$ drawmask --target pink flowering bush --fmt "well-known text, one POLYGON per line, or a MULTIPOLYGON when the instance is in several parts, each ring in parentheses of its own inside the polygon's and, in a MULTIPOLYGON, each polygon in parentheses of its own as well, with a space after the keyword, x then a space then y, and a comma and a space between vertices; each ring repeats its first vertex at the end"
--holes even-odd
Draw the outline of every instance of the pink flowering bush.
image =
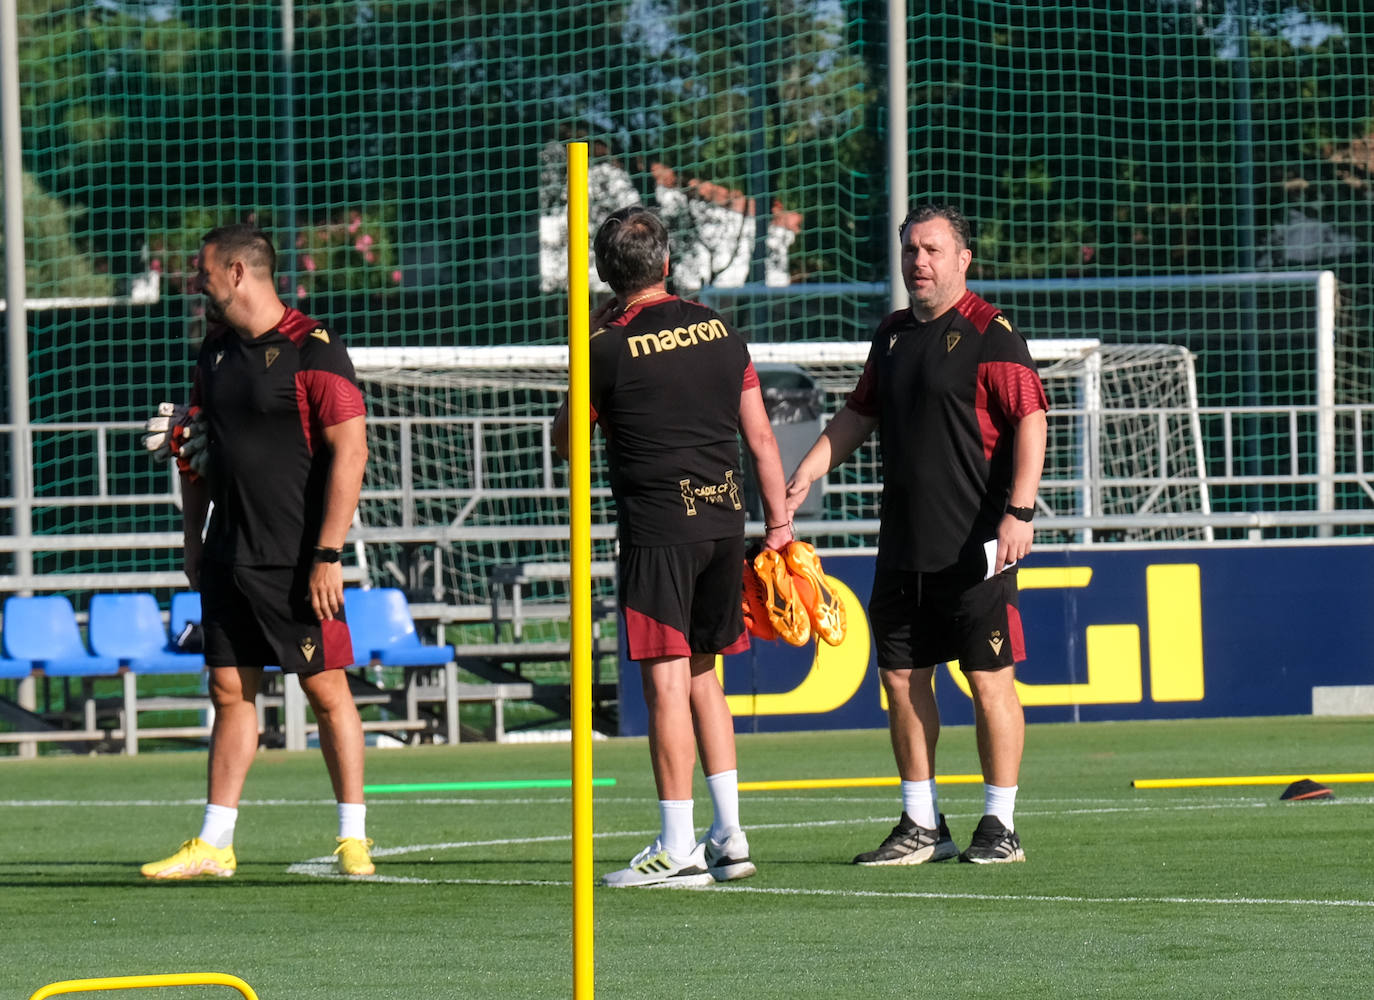
POLYGON ((309 295, 325 292, 388 294, 400 289, 403 277, 398 267, 399 257, 393 234, 394 221, 386 210, 352 209, 325 223, 301 228, 297 237, 297 263, 298 297, 308 300, 309 295))
MULTIPOLYGON (((328 293, 396 294, 402 286, 404 279, 393 234, 394 220, 386 209, 352 209, 341 211, 329 220, 298 227, 295 242, 295 297, 304 306, 311 296, 328 293)), ((223 220, 243 219, 258 224, 278 242, 279 289, 284 296, 291 287, 285 250, 280 241, 287 235, 269 221, 252 214, 244 218, 232 210, 194 208, 185 210, 174 228, 153 228, 147 238, 147 269, 160 275, 163 294, 186 295, 197 293, 194 282, 200 238, 223 220)))

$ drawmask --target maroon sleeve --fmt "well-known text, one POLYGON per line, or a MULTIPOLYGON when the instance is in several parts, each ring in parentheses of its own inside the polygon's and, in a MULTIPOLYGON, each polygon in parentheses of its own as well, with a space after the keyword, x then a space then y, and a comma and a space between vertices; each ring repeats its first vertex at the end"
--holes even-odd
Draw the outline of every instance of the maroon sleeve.
POLYGON ((1035 370, 1017 362, 1000 361, 980 365, 978 377, 988 400, 996 404, 1004 416, 1016 423, 1030 413, 1040 410, 1048 411, 1049 404, 1041 382, 1035 370))
POLYGON ((870 353, 858 382, 846 401, 846 407, 865 417, 879 417, 880 410, 877 395, 877 382, 870 353))
POLYGON ((742 386, 742 391, 746 391, 752 388, 760 388, 760 382, 757 372, 750 360, 746 366, 743 377, 742 386))
POLYGON ((301 346, 301 367, 297 377, 297 395, 303 416, 308 413, 312 421, 323 427, 332 426, 365 414, 365 401, 357 384, 355 369, 340 339, 309 317, 299 316, 298 329, 292 330, 293 340, 301 346), (309 335, 304 334, 305 329, 313 329, 309 335))
POLYGON ((298 396, 303 396, 308 409, 321 426, 331 426, 365 414, 365 406, 362 393, 354 382, 339 374, 318 370, 305 370, 298 375, 298 396))

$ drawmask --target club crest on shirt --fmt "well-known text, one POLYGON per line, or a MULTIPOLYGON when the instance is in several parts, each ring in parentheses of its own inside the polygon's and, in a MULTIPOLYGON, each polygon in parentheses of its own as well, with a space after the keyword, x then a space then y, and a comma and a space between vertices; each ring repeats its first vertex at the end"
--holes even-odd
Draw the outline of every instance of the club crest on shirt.
POLYGON ((957 332, 951 332, 946 335, 946 345, 947 353, 951 352, 957 345, 961 339, 961 335, 957 332))
POLYGON ((264 356, 265 358, 266 368, 270 369, 281 353, 280 349, 275 347, 270 347, 266 349, 264 356))
POLYGON ((681 479, 679 484, 688 517, 697 515, 697 501, 720 506, 728 505, 737 511, 743 508, 740 488, 733 478, 733 469, 724 471, 724 481, 719 483, 706 483, 694 486, 691 479, 681 479))
POLYGON ((316 651, 317 647, 314 640, 308 636, 300 640, 299 647, 307 663, 311 662, 316 651))
POLYGON ((695 497, 691 487, 691 483, 690 479, 682 479, 679 483, 682 498, 686 506, 686 516, 696 516, 695 497))
POLYGON ((212 366, 212 370, 217 370, 224 356, 225 351, 220 351, 215 354, 212 366))
POLYGON ((898 334, 895 332, 889 336, 888 355, 892 352, 895 347, 896 342, 898 338, 898 334))

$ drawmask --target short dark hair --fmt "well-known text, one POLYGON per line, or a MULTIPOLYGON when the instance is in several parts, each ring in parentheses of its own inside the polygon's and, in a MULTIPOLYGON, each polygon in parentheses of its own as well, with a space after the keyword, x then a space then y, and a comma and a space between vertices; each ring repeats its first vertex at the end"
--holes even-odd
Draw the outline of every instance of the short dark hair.
POLYGON ((272 241, 268 235, 250 223, 232 223, 212 229, 202 240, 202 245, 209 246, 213 244, 222 255, 239 258, 256 268, 265 268, 268 274, 275 275, 276 252, 272 241))
POLYGON ((601 226, 594 239, 594 249, 598 270, 617 295, 629 294, 659 283, 663 278, 663 266, 669 251, 669 239, 666 227, 654 213, 642 206, 630 206, 613 212, 601 226))
POLYGON ((899 238, 904 239, 908 228, 914 224, 926 222, 936 218, 943 218, 948 222, 962 249, 972 249, 972 229, 966 217, 955 207, 947 203, 936 201, 928 201, 918 204, 911 209, 899 227, 899 238))

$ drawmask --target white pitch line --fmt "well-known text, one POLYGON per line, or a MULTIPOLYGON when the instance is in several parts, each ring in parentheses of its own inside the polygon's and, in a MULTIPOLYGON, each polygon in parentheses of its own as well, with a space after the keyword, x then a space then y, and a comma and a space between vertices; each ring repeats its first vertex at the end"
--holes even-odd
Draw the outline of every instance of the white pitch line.
POLYGON ((720 891, 761 894, 879 898, 906 898, 930 900, 965 900, 969 901, 1055 903, 1095 905, 1152 903, 1182 905, 1279 905, 1352 908, 1374 908, 1374 899, 1363 900, 1351 899, 1341 900, 1228 897, 1149 897, 1145 896, 1105 897, 1020 894, 939 893, 935 892, 805 889, 770 887, 733 886, 720 891))
MULTIPOLYGON (((930 901, 1016 902, 1079 905, 1136 905, 1145 904, 1207 906, 1294 906, 1328 908, 1374 909, 1374 900, 1243 897, 1124 896, 1120 897, 1034 894, 1005 894, 792 888, 783 887, 731 886, 727 888, 712 886, 664 886, 641 887, 647 889, 755 894, 760 895, 886 899, 916 899, 930 901)), ((344 876, 336 871, 329 856, 289 866, 289 873, 343 881, 412 885, 454 885, 508 887, 570 887, 572 882, 564 880, 478 879, 441 879, 386 875, 344 876)))
MULTIPOLYGON (((77 808, 157 807, 204 806, 204 798, 177 800, 0 800, 0 807, 54 807, 77 808)), ((388 798, 371 798, 368 804, 374 808, 387 805, 425 805, 466 806, 555 805, 572 803, 569 797, 547 798, 452 798, 394 799, 388 798)), ((239 807, 278 806, 292 807, 336 805, 335 799, 315 799, 301 800, 281 799, 255 800, 243 799, 239 807)), ((598 798, 594 800, 596 804, 643 804, 644 798, 598 798)))
MULTIPOLYGON (((760 895, 1046 903, 1086 905, 1125 905, 1154 904, 1175 905, 1259 906, 1268 905, 1365 909, 1374 908, 1374 900, 1224 897, 1106 897, 1017 894, 1010 895, 900 891, 816 889, 751 886, 731 886, 717 891, 760 895)), ((320 878, 388 884, 438 884, 507 887, 569 887, 571 881, 520 879, 439 879, 389 875, 354 877, 339 875, 332 854, 289 865, 288 873, 320 878)), ((1054 810, 1019 810, 1020 816, 1100 815, 1141 812, 1153 813, 1245 808, 1271 808, 1287 804, 1266 799, 1261 801, 1212 802, 1192 804, 1124 806, 1054 810)), ((569 842, 570 833, 549 836, 461 841, 382 848, 372 852, 375 858, 482 847, 569 842)), ((61 807, 106 807, 203 805, 203 799, 179 800, 0 800, 0 806, 61 807)), ((750 830, 802 829, 891 822, 888 815, 790 823, 750 824, 750 830)), ((509 799, 475 800, 437 799, 421 801, 439 804, 549 804, 564 800, 542 799, 509 799)), ((306 806, 334 804, 332 800, 252 800, 241 803, 248 806, 306 806)), ((593 839, 640 838, 655 835, 657 830, 594 832, 593 839)), ((1318 805, 1322 807, 1374 804, 1374 798, 1343 798, 1318 805)), ((657 887, 681 890, 716 891, 715 887, 657 887)))
MULTIPOLYGON (((1295 805, 1275 799, 1246 798, 1227 801, 1202 801, 1167 805, 1147 804, 1070 809, 1035 809, 1024 806, 1017 811, 1018 816, 1047 816, 1128 813, 1154 813, 1225 809, 1280 808, 1295 805)), ((0 800, 0 807, 67 808, 137 808, 204 806, 204 798, 175 800, 0 800)), ((388 805, 494 806, 529 805, 538 806, 568 804, 571 798, 440 798, 371 800, 374 809, 388 805)), ((892 797, 816 798, 784 797, 769 798, 751 796, 750 802, 811 802, 819 805, 850 804, 873 804, 887 801, 892 797)), ((240 802, 240 807, 298 807, 335 806, 334 799, 293 800, 289 799, 245 800, 240 802)), ((1374 804, 1374 797, 1342 797, 1311 805, 1322 808, 1374 804)), ((645 800, 641 798, 595 798, 596 805, 642 805, 645 800)), ((1112 799, 1029 799, 1038 804, 1098 802, 1117 802, 1112 799)))

